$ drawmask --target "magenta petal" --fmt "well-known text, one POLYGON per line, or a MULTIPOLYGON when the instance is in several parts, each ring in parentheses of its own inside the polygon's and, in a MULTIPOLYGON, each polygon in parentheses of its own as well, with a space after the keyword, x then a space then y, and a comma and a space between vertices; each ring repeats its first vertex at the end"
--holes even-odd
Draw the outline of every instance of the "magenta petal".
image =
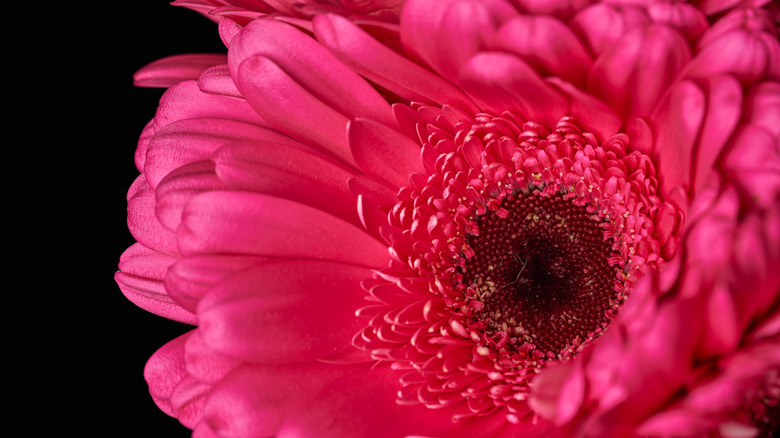
POLYGON ((192 332, 188 332, 168 342, 151 356, 144 367, 144 377, 149 387, 150 394, 159 408, 168 415, 176 416, 170 402, 170 399, 177 385, 188 376, 185 366, 184 357, 184 345, 192 332))
POLYGON ((169 296, 186 309, 195 313, 197 308, 197 304, 210 288, 232 273, 240 271, 252 266, 258 265, 268 260, 268 257, 254 256, 204 255, 202 256, 192 256, 179 259, 169 267, 165 276, 164 283, 169 296))
POLYGON ((127 222, 129 230, 137 242, 160 252, 174 255, 178 253, 175 234, 164 227, 158 220, 155 213, 156 203, 154 193, 147 182, 145 175, 141 174, 130 187, 127 197, 128 207, 127 205, 128 215, 127 222))
POLYGON ((551 17, 545 16, 527 16, 523 15, 514 17, 503 24, 497 33, 491 47, 518 55, 527 63, 545 76, 556 76, 583 89, 592 60, 587 50, 570 28, 561 22, 551 17))
POLYGON ((212 67, 205 71, 199 76, 197 85, 200 90, 206 93, 223 95, 241 98, 241 95, 236 86, 230 74, 229 67, 225 64, 212 67))
POLYGON ((581 10, 571 21, 569 25, 584 41, 592 53, 599 55, 615 46, 620 38, 631 30, 644 25, 650 21, 648 15, 641 8, 624 4, 616 5, 605 3, 596 3, 581 10))
POLYGON ((170 397, 170 405, 178 420, 186 427, 191 429, 200 422, 203 417, 203 408, 211 386, 201 382, 191 376, 187 376, 177 385, 170 397))
POLYGON ((693 176, 691 188, 695 194, 703 187, 713 171, 715 163, 729 139, 739 120, 742 106, 742 91, 739 83, 733 78, 729 76, 720 76, 707 79, 707 87, 709 92, 707 98, 707 111, 702 124, 701 133, 695 153, 695 160, 692 168, 693 176))
POLYGON ((539 123, 549 128, 553 128, 568 111, 568 102, 565 96, 541 79, 536 72, 521 60, 513 56, 501 53, 480 53, 471 58, 462 71, 460 79, 464 89, 472 96, 479 100, 481 108, 499 115, 504 111, 511 110, 520 115, 524 120, 539 123))
POLYGON ((473 112, 479 109, 458 89, 438 76, 410 61, 379 42, 346 18, 331 14, 316 16, 313 21, 315 34, 320 42, 349 67, 366 78, 409 101, 448 104, 473 112))
POLYGON ((151 186, 156 188, 161 179, 175 169, 187 164, 208 159, 213 152, 223 145, 231 141, 245 139, 260 139, 281 137, 278 133, 256 125, 229 120, 193 118, 172 123, 157 131, 148 144, 144 171, 151 186))
POLYGON ((616 111, 625 117, 648 116, 681 70, 691 58, 690 49, 684 38, 676 31, 666 26, 658 25, 647 25, 627 32, 623 38, 610 49, 604 52, 596 61, 590 73, 586 91, 600 98, 616 111))
POLYGON ((387 263, 387 248, 360 228, 317 209, 284 199, 261 194, 238 192, 208 192, 193 198, 184 210, 182 224, 177 238, 183 254, 230 254, 261 255, 273 257, 308 258, 337 261, 365 266, 382 267, 387 263))
POLYGON ((189 164, 179 168, 170 173, 159 183, 155 192, 156 202, 156 216, 165 227, 173 232, 177 230, 181 220, 181 212, 188 201, 195 195, 206 191, 224 189, 225 185, 217 176, 214 171, 214 163, 206 161, 189 164))
POLYGON ((355 206, 355 196, 351 194, 346 183, 355 174, 342 163, 319 151, 291 140, 285 143, 248 141, 231 143, 221 148, 213 154, 212 159, 216 164, 216 172, 229 188, 245 191, 253 191, 287 199, 317 208, 355 224, 359 224, 355 206))
POLYGON ((167 90, 162 97, 154 119, 157 129, 177 121, 198 118, 208 118, 225 119, 268 127, 268 123, 261 118, 246 101, 228 96, 202 92, 195 81, 185 81, 167 90))
POLYGON ((133 303, 151 313, 177 321, 192 324, 196 324, 196 316, 175 302, 168 294, 164 286, 163 280, 166 270, 177 258, 156 252, 136 243, 126 250, 120 259, 119 266, 120 271, 115 274, 115 280, 123 294, 133 303))
POLYGON ((275 436, 279 427, 289 412, 299 404, 308 401, 323 385, 352 371, 352 367, 332 366, 316 362, 308 362, 299 364, 287 364, 283 366, 252 364, 246 364, 234 370, 213 388, 205 408, 204 419, 220 437, 245 438, 275 436))
POLYGON ((184 359, 187 372, 199 381, 208 384, 213 384, 218 382, 228 373, 240 365, 241 362, 218 353, 205 345, 200 331, 196 330, 191 333, 185 344, 184 359))
POLYGON ((599 139, 604 140, 617 133, 621 126, 622 122, 621 118, 610 108, 600 100, 584 92, 578 88, 568 83, 557 78, 548 78, 547 82, 551 84, 568 98, 570 104, 568 114, 574 117, 580 125, 586 130, 592 132, 597 135, 599 139))
POLYGON ((365 297, 359 281, 371 275, 368 268, 329 262, 306 260, 278 260, 248 269, 232 276, 215 286, 199 303, 198 314, 204 341, 209 347, 229 356, 248 361, 265 363, 298 362, 329 356, 350 348, 351 338, 363 327, 364 322, 354 315, 365 297))
POLYGON ((165 88, 173 86, 183 81, 198 79, 202 72, 211 67, 220 64, 224 64, 228 61, 226 55, 216 54, 186 54, 171 56, 155 61, 141 68, 133 77, 135 86, 144 87, 161 87, 165 88))
POLYGON ((386 367, 379 367, 368 370, 358 371, 326 385, 298 405, 287 416, 276 436, 280 438, 315 437, 321 438, 364 437, 387 438, 410 436, 437 436, 439 432, 453 426, 450 409, 432 410, 422 405, 402 406, 395 402, 397 390, 397 377, 393 371, 386 367))
POLYGON ((500 23, 518 14, 512 6, 501 0, 491 0, 480 2, 469 2, 453 0, 446 0, 433 2, 425 0, 413 0, 407 2, 402 12, 401 27, 401 40, 406 51, 423 60, 446 79, 455 82, 461 67, 477 52, 485 48, 486 43, 500 23))
MULTIPOLYGON (((395 126, 388 102, 358 74, 342 63, 319 43, 294 27, 276 20, 260 19, 252 22, 242 31, 236 42, 231 45, 229 56, 229 63, 234 78, 240 78, 240 65, 250 58, 260 56, 268 59, 287 75, 301 88, 311 94, 314 98, 348 118, 363 117, 372 119, 390 126, 395 126)), ((239 84, 243 87, 243 82, 239 79, 239 84)))
POLYGON ((736 30, 724 34, 706 44, 687 67, 685 73, 687 77, 699 79, 722 74, 729 74, 734 76, 744 84, 752 84, 760 80, 780 80, 780 43, 775 35, 764 32, 756 32, 745 30, 736 30))
POLYGON ((663 193, 667 193, 676 186, 681 186, 687 190, 690 189, 690 174, 695 143, 703 120, 706 102, 704 94, 696 85, 689 81, 682 81, 675 87, 659 106, 658 110, 651 116, 651 124, 654 128, 656 133, 655 141, 655 149, 652 154, 657 164, 659 182, 663 193))
POLYGON ((347 145, 346 132, 347 118, 305 89, 269 58, 258 55, 243 60, 238 71, 238 83, 242 93, 259 114, 281 132, 320 149, 349 164, 354 164, 347 145))
POLYGON ((755 125, 741 125, 733 135, 732 142, 723 160, 723 165, 732 179, 738 182, 742 189, 752 200, 760 205, 768 207, 777 203, 778 196, 780 196, 780 142, 764 129, 755 125))
POLYGON ((744 117, 753 124, 760 126, 770 132, 776 137, 780 137, 780 123, 776 122, 780 119, 780 83, 767 81, 756 85, 750 91, 746 97, 746 107, 744 111, 744 117))
POLYGON ((348 136, 351 150, 357 164, 365 173, 382 179, 398 188, 409 186, 409 175, 413 173, 423 173, 420 145, 399 132, 373 121, 366 119, 355 119, 348 124, 348 136))

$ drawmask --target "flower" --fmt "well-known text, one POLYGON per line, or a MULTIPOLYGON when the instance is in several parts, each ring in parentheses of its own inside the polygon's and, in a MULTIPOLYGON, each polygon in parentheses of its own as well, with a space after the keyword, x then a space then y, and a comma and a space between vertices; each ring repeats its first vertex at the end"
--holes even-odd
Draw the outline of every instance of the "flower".
POLYGON ((196 2, 195 7, 218 18, 228 57, 195 55, 165 59, 138 72, 138 84, 170 86, 139 142, 135 163, 141 173, 128 193, 128 226, 138 242, 122 255, 117 281, 128 299, 154 313, 198 326, 159 349, 144 371, 156 404, 200 436, 728 436, 767 433, 777 425, 780 358, 780 276, 772 269, 780 260, 780 130, 780 46, 772 8, 723 2, 681 3, 442 1, 411 0, 397 10, 399 19, 313 8, 286 15, 196 2))

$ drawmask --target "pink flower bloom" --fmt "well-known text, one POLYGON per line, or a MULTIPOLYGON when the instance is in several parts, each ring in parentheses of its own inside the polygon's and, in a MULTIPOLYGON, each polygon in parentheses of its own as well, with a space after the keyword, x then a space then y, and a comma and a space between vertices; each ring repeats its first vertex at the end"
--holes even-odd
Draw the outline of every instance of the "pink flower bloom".
POLYGON ((486 436, 756 436, 777 426, 780 409, 780 167, 780 54, 775 11, 759 2, 703 1, 699 5, 659 2, 412 1, 405 3, 355 2, 337 12, 318 5, 288 11, 281 6, 246 8, 236 2, 193 2, 185 4, 217 19, 228 55, 184 55, 155 62, 136 75, 138 85, 170 86, 141 137, 135 157, 140 174, 128 193, 128 226, 138 242, 123 254, 116 278, 124 294, 143 309, 197 327, 162 347, 149 361, 145 373, 155 403, 201 437, 486 436))

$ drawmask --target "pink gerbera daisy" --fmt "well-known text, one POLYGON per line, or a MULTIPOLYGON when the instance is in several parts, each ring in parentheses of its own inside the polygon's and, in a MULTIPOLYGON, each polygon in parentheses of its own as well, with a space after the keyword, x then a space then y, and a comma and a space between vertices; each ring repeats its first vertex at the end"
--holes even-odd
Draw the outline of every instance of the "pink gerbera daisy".
POLYGON ((202 437, 485 436, 755 436, 777 427, 780 360, 780 150, 780 54, 775 11, 756 5, 612 2, 416 1, 343 6, 243 7, 235 2, 181 2, 217 19, 228 54, 172 57, 152 64, 137 74, 138 85, 170 86, 139 142, 135 161, 141 174, 128 192, 129 228, 138 242, 122 255, 117 281, 128 299, 150 311, 197 327, 161 348, 148 362, 145 375, 157 405, 202 437))

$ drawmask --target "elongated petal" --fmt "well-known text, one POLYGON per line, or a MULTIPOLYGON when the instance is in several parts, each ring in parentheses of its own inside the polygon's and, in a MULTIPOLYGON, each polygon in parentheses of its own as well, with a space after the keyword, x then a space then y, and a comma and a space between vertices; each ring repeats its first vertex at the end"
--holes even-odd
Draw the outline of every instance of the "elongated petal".
POLYGON ((184 353, 185 368, 188 373, 199 381, 210 385, 218 382, 224 378, 224 376, 239 366, 242 362, 218 353, 206 346, 203 340, 202 333, 198 330, 194 330, 185 342, 184 353))
POLYGON ((460 80, 466 90, 480 102, 480 106, 489 111, 498 114, 506 110, 514 111, 526 120, 536 122, 552 128, 568 110, 568 100, 553 87, 542 80, 532 68, 514 56, 500 53, 481 53, 474 56, 462 70, 460 80))
POLYGON ((201 91, 198 86, 196 81, 184 81, 166 90, 162 97, 154 119, 157 130, 171 123, 182 120, 197 118, 210 118, 225 119, 267 127, 270 126, 254 110, 245 100, 201 91))
POLYGON ((138 306, 151 313, 173 320, 189 324, 196 324, 196 317, 194 313, 185 309, 172 299, 166 291, 163 281, 167 268, 177 259, 172 256, 154 251, 136 243, 127 249, 120 259, 119 267, 120 271, 115 274, 115 280, 125 297, 138 306))
POLYGON ((706 183, 714 169, 714 165, 728 141, 739 120, 742 106, 742 91, 739 83, 733 78, 729 76, 720 76, 711 78, 707 82, 707 106, 695 155, 695 159, 692 169, 691 189, 696 193, 706 183))
POLYGON ((275 257, 288 257, 333 260, 365 266, 380 267, 387 263, 387 248, 361 229, 322 211, 291 201, 262 194, 235 192, 208 192, 193 198, 184 210, 181 230, 178 235, 180 248, 184 254, 206 253, 260 255, 275 257))
POLYGON ((518 55, 528 64, 544 76, 556 76, 578 87, 583 89, 592 60, 587 50, 570 28, 554 18, 543 16, 517 16, 509 20, 502 25, 490 46, 497 49, 518 55))
MULTIPOLYGON (((260 55, 270 60, 295 82, 318 100, 348 118, 363 117, 370 118, 391 126, 395 125, 388 102, 361 77, 341 62, 313 39, 293 27, 280 21, 259 19, 252 22, 242 31, 236 42, 231 45, 229 56, 229 63, 234 78, 240 78, 239 70, 246 59, 260 55)), ((242 89, 244 80, 238 82, 242 89)))
POLYGON ((483 49, 497 27, 504 21, 517 14, 512 6, 501 0, 493 0, 481 2, 450 0, 432 2, 423 0, 413 0, 407 2, 402 13, 401 26, 401 39, 405 50, 428 64, 445 78, 453 82, 457 80, 460 68, 477 52, 483 49))
POLYGON ((276 436, 279 427, 290 411, 298 405, 305 403, 325 384, 354 371, 353 367, 334 366, 316 362, 308 362, 299 364, 287 364, 282 367, 274 365, 246 364, 236 369, 214 387, 205 408, 205 419, 220 436, 234 438, 266 436, 276 436))
POLYGON ((310 260, 278 260, 245 270, 219 283, 199 302, 198 313, 200 326, 206 345, 224 354, 244 360, 263 363, 300 362, 325 357, 350 348, 350 339, 364 324, 353 313, 363 300, 364 293, 359 282, 370 275, 370 270, 362 267, 310 260))
POLYGON ((656 160, 661 188, 664 194, 676 186, 681 186, 687 190, 690 188, 690 172, 696 140, 703 120, 706 102, 704 94, 694 83, 687 81, 682 81, 671 92, 651 118, 651 126, 655 126, 656 136, 654 140, 655 148, 652 155, 656 160))
POLYGON ((654 108, 676 76, 691 58, 690 50, 686 41, 679 33, 667 26, 659 25, 648 25, 628 31, 623 38, 610 49, 604 52, 595 62, 588 78, 587 91, 603 100, 623 117, 648 116, 654 108))
POLYGON ((225 185, 217 176, 214 170, 214 164, 210 161, 202 161, 193 163, 176 169, 162 180, 155 191, 156 205, 156 218, 168 229, 175 233, 181 221, 181 212, 188 201, 195 195, 206 191, 224 189, 225 185))
POLYGON ((573 17, 569 25, 581 38, 589 49, 591 53, 598 56, 614 47, 622 37, 631 30, 642 26, 650 21, 646 13, 638 7, 626 5, 614 5, 606 3, 596 3, 582 10, 573 17))
POLYGON ((170 399, 177 385, 188 376, 184 360, 184 345, 192 332, 188 332, 168 342, 151 356, 144 367, 144 377, 149 387, 150 393, 157 406, 165 413, 172 416, 176 415, 170 403, 170 399))
POLYGON ((164 279, 165 288, 169 296, 186 309, 193 313, 197 311, 197 304, 210 288, 231 274, 262 263, 268 260, 268 257, 254 256, 204 255, 202 256, 192 256, 179 259, 169 267, 164 279))
POLYGON ((346 18, 331 14, 317 16, 313 21, 315 34, 320 42, 342 61, 356 72, 377 84, 410 101, 453 105, 472 112, 477 110, 476 106, 459 90, 447 81, 403 57, 379 42, 346 18))
POLYGON ((187 54, 171 56, 157 60, 143 67, 133 77, 135 86, 144 87, 158 87, 167 88, 186 80, 196 80, 207 69, 219 64, 225 64, 227 61, 227 56, 222 54, 187 54))
POLYGON ((348 118, 317 98, 299 84, 270 59, 261 55, 255 55, 244 60, 237 72, 239 88, 256 111, 283 133, 326 152, 348 164, 355 164, 350 155, 346 138, 346 126, 348 118))
POLYGON ((452 425, 451 412, 432 411, 422 405, 410 406, 401 406, 395 402, 397 387, 397 378, 389 368, 377 368, 355 373, 324 386, 310 398, 296 407, 285 420, 278 433, 278 438, 289 438, 305 436, 314 436, 322 438, 336 438, 348 436, 370 436, 380 438, 387 438, 411 435, 427 436, 437 431, 443 430, 452 425))
POLYGON ((154 194, 143 173, 134 182, 129 189, 127 197, 128 205, 127 209, 128 213, 127 223, 130 232, 137 241, 147 247, 167 254, 174 255, 178 254, 175 234, 163 226, 156 217, 156 203, 154 194))
POLYGON ((350 193, 347 182, 355 174, 342 163, 325 154, 301 144, 296 146, 271 142, 244 141, 227 144, 213 154, 212 159, 216 164, 216 171, 220 179, 233 189, 253 191, 287 199, 317 208, 355 224, 359 223, 357 218, 355 196, 350 193))
POLYGON ((148 144, 145 165, 145 172, 151 187, 156 188, 162 178, 175 169, 184 165, 199 161, 207 160, 213 152, 223 145, 234 140, 249 139, 275 141, 281 137, 280 141, 284 141, 284 136, 271 130, 255 125, 227 119, 211 119, 193 118, 169 124, 155 134, 148 144))
POLYGON ((410 185, 408 179, 410 174, 423 171, 421 163, 421 151, 419 145, 404 135, 385 126, 367 119, 357 119, 350 122, 348 126, 348 136, 352 153, 357 163, 366 174, 380 178, 394 185, 398 188, 410 185))

